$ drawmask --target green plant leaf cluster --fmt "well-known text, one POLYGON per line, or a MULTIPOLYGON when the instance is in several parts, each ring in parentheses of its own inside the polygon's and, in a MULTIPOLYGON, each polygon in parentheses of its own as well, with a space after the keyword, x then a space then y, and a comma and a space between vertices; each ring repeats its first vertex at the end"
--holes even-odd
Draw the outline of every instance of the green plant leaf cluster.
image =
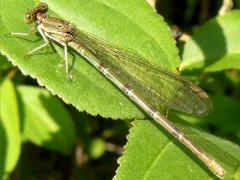
POLYGON ((182 55, 183 61, 181 64, 180 69, 184 70, 188 69, 194 69, 199 68, 207 72, 214 72, 233 68, 240 69, 240 62, 239 60, 240 56, 239 47, 240 49, 239 36, 239 25, 240 25, 238 20, 240 15, 240 10, 234 10, 223 16, 214 18, 205 24, 200 28, 197 31, 191 38, 184 46, 184 50, 182 55))
POLYGON ((7 78, 5 79, 1 79, 0 90, 0 126, 1 124, 0 133, 1 151, 0 166, 1 178, 6 177, 13 170, 17 163, 19 158, 22 143, 29 141, 36 145, 57 151, 63 153, 70 153, 74 144, 75 130, 72 119, 69 114, 65 109, 62 103, 58 99, 42 88, 27 86, 14 86, 13 82, 7 78))

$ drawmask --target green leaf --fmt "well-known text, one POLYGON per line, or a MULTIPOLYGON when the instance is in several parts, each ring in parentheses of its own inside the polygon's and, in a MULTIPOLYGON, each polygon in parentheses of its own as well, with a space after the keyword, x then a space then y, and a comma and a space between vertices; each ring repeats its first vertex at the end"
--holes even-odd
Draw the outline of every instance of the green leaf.
MULTIPOLYGON (((167 134, 165 132, 159 125, 150 121, 142 120, 133 121, 133 126, 128 137, 128 141, 123 155, 119 160, 120 165, 116 173, 115 180, 122 179, 146 179, 152 180, 161 178, 162 179, 195 179, 214 179, 214 177, 206 168, 202 163, 177 141, 167 134)), ((182 123, 175 122, 177 126, 185 132, 189 136, 192 141, 197 143, 209 154, 213 157, 224 167, 226 175, 224 176, 226 179, 239 177, 240 171, 239 172, 240 154, 240 148, 232 143, 218 138, 193 127, 186 123, 182 123)))
POLYGON ((64 153, 68 153, 72 150, 75 140, 75 130, 74 126, 73 121, 65 108, 61 102, 57 98, 52 96, 49 92, 41 88, 37 88, 29 86, 20 86, 17 88, 21 101, 21 111, 23 123, 23 139, 28 140, 37 145, 49 148, 64 153))
MULTIPOLYGON (((37 35, 31 35, 28 39, 8 37, 0 38, 0 52, 5 55, 16 65, 20 68, 23 73, 37 79, 40 84, 47 87, 53 94, 57 94, 60 97, 67 103, 72 104, 81 111, 84 110, 93 115, 99 114, 104 117, 127 119, 131 119, 136 117, 143 118, 144 114, 125 96, 88 63, 73 51, 69 55, 70 60, 74 58, 74 66, 71 72, 73 77, 73 81, 69 81, 65 73, 63 62, 62 49, 55 45, 54 48, 49 47, 26 60, 23 59, 26 53, 42 44, 43 40, 37 35)), ((99 1, 89 0, 87 3, 83 0, 77 1, 59 0, 61 1, 45 0, 49 5, 50 10, 49 14, 53 16, 57 16, 73 23, 80 29, 91 33, 110 42, 128 50, 135 52, 149 59, 149 60, 162 65, 171 70, 176 69, 179 61, 176 48, 172 39, 169 29, 161 17, 143 0, 128 1, 128 0, 121 1, 115 0, 103 0, 99 1), (134 13, 131 12, 134 8, 134 13)), ((1 17, 0 22, 1 25, 0 34, 5 34, 11 32, 26 32, 32 27, 23 23, 23 17, 26 12, 25 8, 29 9, 35 6, 33 1, 20 1, 0 0, 1 17)))
POLYGON ((214 18, 202 26, 192 37, 184 46, 184 50, 182 55, 183 61, 180 67, 181 70, 190 69, 200 68, 204 68, 204 71, 213 72, 222 70, 226 69, 235 68, 240 69, 240 60, 239 62, 240 54, 239 50, 240 48, 240 38, 239 34, 240 28, 240 24, 239 20, 240 16, 240 10, 234 10, 223 16, 214 18))
POLYGON ((222 132, 234 132, 240 134, 240 132, 239 128, 240 122, 238 117, 240 117, 239 106, 240 108, 240 102, 235 100, 228 97, 222 96, 214 96, 212 97, 213 105, 214 109, 212 113, 209 114, 209 116, 205 117, 205 119, 216 127, 222 132))
POLYGON ((18 107, 15 89, 14 90, 14 86, 10 80, 6 79, 5 79, 1 81, 0 82, 0 179, 3 179, 7 177, 9 173, 13 170, 17 163, 19 157, 21 145, 20 126, 18 107))

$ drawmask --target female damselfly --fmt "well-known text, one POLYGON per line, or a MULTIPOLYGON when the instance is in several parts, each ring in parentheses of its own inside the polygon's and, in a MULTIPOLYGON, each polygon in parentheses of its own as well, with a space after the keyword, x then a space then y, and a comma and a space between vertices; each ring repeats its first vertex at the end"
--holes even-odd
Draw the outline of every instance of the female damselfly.
MULTIPOLYGON (((48 6, 45 2, 40 4, 28 12, 25 17, 25 22, 30 23, 35 22, 37 30, 44 40, 45 43, 26 54, 29 56, 45 47, 52 41, 58 43, 64 47, 65 72, 70 79, 72 78, 69 72, 67 52, 69 46, 83 57, 109 80, 114 84, 144 111, 172 135, 183 144, 197 156, 214 174, 220 178, 224 178, 224 170, 220 164, 203 150, 195 144, 179 129, 161 113, 160 105, 190 114, 195 115, 205 115, 211 110, 211 102, 206 92, 204 91, 196 85, 185 79, 156 65, 149 62, 140 56, 120 48, 108 42, 89 33, 79 30, 73 25, 70 22, 53 17, 47 16, 48 6)), ((11 33, 12 35, 19 36, 29 35, 29 33, 11 33)))

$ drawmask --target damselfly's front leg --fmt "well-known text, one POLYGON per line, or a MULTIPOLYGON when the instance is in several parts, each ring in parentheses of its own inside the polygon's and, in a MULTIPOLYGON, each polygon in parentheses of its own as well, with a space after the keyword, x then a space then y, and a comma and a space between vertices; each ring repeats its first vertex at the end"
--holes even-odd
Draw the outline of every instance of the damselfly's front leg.
POLYGON ((7 37, 5 36, 17 37, 28 36, 34 33, 35 31, 36 33, 36 27, 32 27, 29 31, 25 32, 13 32, 1 35, 0 38, 7 37))
POLYGON ((28 32, 13 32, 5 35, 18 36, 28 36, 35 32, 36 31, 36 27, 32 27, 28 32))

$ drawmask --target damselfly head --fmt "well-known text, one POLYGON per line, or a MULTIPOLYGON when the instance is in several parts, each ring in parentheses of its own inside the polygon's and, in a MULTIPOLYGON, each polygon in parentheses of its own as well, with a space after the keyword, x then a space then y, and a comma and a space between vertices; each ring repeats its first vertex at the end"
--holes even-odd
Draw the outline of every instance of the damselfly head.
POLYGON ((40 15, 45 14, 48 10, 48 5, 45 3, 40 3, 39 5, 28 12, 26 14, 24 18, 24 21, 29 24, 36 20, 38 15, 40 15))

